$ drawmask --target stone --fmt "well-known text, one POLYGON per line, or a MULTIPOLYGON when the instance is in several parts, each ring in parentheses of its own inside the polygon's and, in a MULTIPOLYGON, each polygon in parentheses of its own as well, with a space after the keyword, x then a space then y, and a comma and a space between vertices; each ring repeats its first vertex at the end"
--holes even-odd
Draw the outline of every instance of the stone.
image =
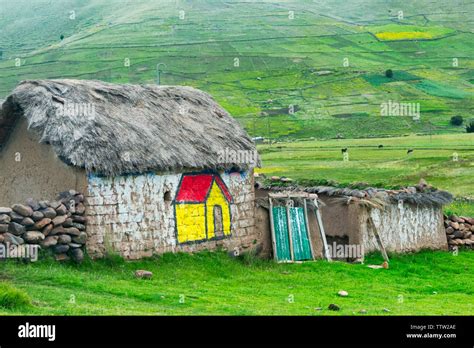
POLYGON ((72 227, 68 228, 65 228, 65 233, 69 234, 73 236, 78 236, 83 233, 85 234, 85 233, 80 231, 76 228, 72 227))
POLYGON ((75 262, 80 263, 82 262, 84 258, 84 254, 82 250, 79 248, 74 248, 76 249, 72 249, 70 253, 72 258, 75 262))
POLYGON ((47 201, 41 200, 43 201, 39 201, 39 205, 41 209, 45 209, 49 207, 49 202, 47 201))
POLYGON ((460 223, 459 226, 459 230, 465 230, 466 229, 466 225, 462 223, 460 223))
POLYGON ((38 201, 37 201, 32 198, 28 198, 26 201, 26 204, 34 210, 32 211, 36 211, 40 209, 41 208, 38 201))
POLYGON ((48 248, 57 245, 58 241, 58 237, 56 236, 48 236, 42 241, 41 246, 44 248, 48 248))
POLYGON ((462 231, 457 230, 455 231, 454 231, 452 235, 453 235, 454 238, 463 238, 464 234, 462 231))
POLYGON ((34 211, 31 218, 36 222, 39 221, 44 218, 44 214, 42 212, 38 211, 34 211))
POLYGON ((38 229, 42 229, 51 223, 53 221, 49 218, 43 218, 42 220, 38 221, 35 225, 36 228, 38 229))
POLYGON ((52 201, 54 202, 50 202, 50 204, 49 204, 51 208, 53 208, 55 211, 62 203, 59 201, 52 201))
POLYGON ((280 177, 278 176, 273 176, 269 179, 272 181, 280 181, 280 177))
POLYGON ((24 240, 28 243, 33 244, 37 244, 44 240, 45 236, 40 232, 34 231, 29 231, 24 234, 24 240))
POLYGON ((463 217, 463 218, 465 221, 466 222, 471 225, 474 225, 474 218, 468 217, 463 217))
POLYGON ((8 214, 12 213, 12 209, 8 207, 0 207, 0 214, 8 214))
POLYGON ((87 222, 87 218, 83 216, 77 215, 73 214, 75 215, 72 215, 72 217, 73 221, 78 223, 85 224, 87 222))
POLYGON ((9 226, 8 224, 0 224, 0 233, 3 233, 8 232, 9 226))
POLYGON ((52 220, 53 225, 56 226, 62 225, 65 221, 66 221, 67 217, 66 215, 60 215, 58 216, 57 216, 53 219, 52 220))
POLYGON ((386 313, 390 312, 390 310, 386 308, 383 308, 382 311, 384 312, 388 312, 386 313))
POLYGON ((24 232, 25 234, 26 230, 24 226, 20 224, 15 222, 11 222, 9 225, 9 227, 8 231, 14 235, 17 236, 21 236, 24 232))
POLYGON ((54 247, 54 251, 56 254, 60 254, 65 253, 69 250, 69 246, 65 244, 59 244, 55 246, 54 247))
POLYGON ((3 234, 5 244, 6 243, 8 243, 14 245, 20 245, 24 244, 24 240, 20 237, 14 235, 10 233, 7 233, 3 234))
POLYGON ((49 218, 52 219, 56 217, 57 215, 56 211, 51 207, 47 207, 49 208, 44 209, 41 211, 43 214, 45 218, 49 218))
POLYGON ((71 243, 72 240, 71 236, 70 236, 66 234, 61 234, 63 235, 59 235, 58 239, 58 243, 61 244, 67 244, 71 243))
POLYGON ((7 224, 11 222, 11 217, 9 215, 5 214, 0 214, 0 224, 7 224))
POLYGON ((73 249, 77 248, 81 248, 83 246, 82 244, 74 243, 70 243, 67 245, 71 246, 69 247, 73 249))
POLYGON ((338 292, 338 295, 341 297, 347 297, 349 295, 347 291, 342 290, 338 292))
POLYGON ((464 235, 464 239, 468 239, 472 236, 472 232, 468 231, 469 232, 465 232, 464 235))
POLYGON ((21 223, 23 226, 27 227, 35 225, 35 223, 32 218, 27 217, 23 219, 21 223))
POLYGON ((84 200, 84 196, 81 194, 76 195, 74 198, 74 202, 75 200, 76 205, 83 202, 84 200))
POLYGON ((338 305, 334 304, 330 304, 328 307, 329 310, 335 311, 339 311, 340 309, 340 307, 338 305))
POLYGON ((457 222, 450 221, 449 223, 451 227, 452 227, 456 230, 460 229, 459 228, 459 223, 457 222))
POLYGON ((473 232, 474 232, 474 226, 473 224, 470 228, 470 231, 473 232))
POLYGON ((363 309, 362 309, 358 312, 361 314, 367 314, 367 310, 363 309))
POLYGON ((153 274, 152 272, 144 270, 139 270, 135 271, 135 276, 138 278, 143 278, 148 279, 152 278, 153 274))
POLYGON ((42 233, 46 236, 48 236, 51 232, 53 229, 53 225, 51 224, 49 224, 43 228, 42 233))
POLYGON ((68 261, 70 259, 68 255, 64 253, 60 253, 60 254, 55 255, 55 260, 59 262, 68 261))
POLYGON ((12 206, 12 210, 22 216, 27 217, 31 216, 33 213, 33 209, 30 207, 26 205, 20 204, 16 204, 12 206))
POLYGON ((80 235, 72 237, 72 241, 75 243, 81 244, 85 244, 87 240, 87 234, 84 232, 80 232, 80 235))
POLYGON ((86 227, 85 229, 85 225, 78 223, 72 223, 72 226, 76 228, 80 231, 85 231, 86 227))
POLYGON ((10 213, 10 216, 12 221, 17 223, 21 223, 21 222, 24 218, 25 217, 15 212, 11 212, 13 213, 10 213))
POLYGON ((83 203, 79 203, 76 207, 76 214, 81 215, 83 215, 84 214, 86 209, 83 203))
POLYGON ((450 226, 446 228, 446 233, 448 234, 452 234, 454 232, 454 228, 450 226))
POLYGON ((0 243, 3 243, 4 241, 4 235, 2 234, 0 234, 0 243))
POLYGON ((449 218, 451 221, 460 223, 464 223, 465 221, 465 220, 461 218, 456 215, 451 215, 449 218))
POLYGON ((66 207, 64 204, 62 204, 57 208, 55 209, 58 215, 65 215, 69 212, 68 211, 66 207))
POLYGON ((59 234, 66 233, 65 228, 61 226, 60 226, 53 228, 50 232, 50 233, 48 234, 53 235, 59 234))
POLYGON ((72 218, 68 218, 64 221, 63 226, 66 227, 71 227, 73 226, 73 222, 72 218))

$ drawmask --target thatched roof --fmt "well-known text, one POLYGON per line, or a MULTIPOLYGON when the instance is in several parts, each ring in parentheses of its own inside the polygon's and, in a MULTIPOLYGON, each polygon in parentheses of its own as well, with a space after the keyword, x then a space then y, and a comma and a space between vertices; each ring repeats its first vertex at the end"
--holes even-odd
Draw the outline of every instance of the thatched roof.
POLYGON ((108 175, 154 171, 171 172, 194 169, 231 169, 244 170, 260 164, 258 156, 257 163, 232 163, 232 158, 223 159, 221 155, 225 150, 236 151, 256 151, 253 143, 239 124, 205 92, 189 87, 145 85, 119 85, 97 81, 75 80, 36 80, 21 82, 7 99, 0 111, 0 147, 5 143, 18 118, 24 116, 27 120, 29 128, 40 136, 40 141, 51 145, 59 158, 69 164, 84 168, 88 171, 108 175))

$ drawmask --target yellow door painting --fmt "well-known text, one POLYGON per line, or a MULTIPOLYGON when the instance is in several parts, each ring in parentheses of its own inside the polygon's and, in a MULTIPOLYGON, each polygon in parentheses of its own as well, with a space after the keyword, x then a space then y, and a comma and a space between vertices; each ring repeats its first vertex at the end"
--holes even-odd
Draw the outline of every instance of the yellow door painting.
POLYGON ((185 174, 182 178, 174 201, 177 237, 178 243, 185 243, 224 238, 231 234, 231 208, 232 198, 225 184, 218 174, 185 174))

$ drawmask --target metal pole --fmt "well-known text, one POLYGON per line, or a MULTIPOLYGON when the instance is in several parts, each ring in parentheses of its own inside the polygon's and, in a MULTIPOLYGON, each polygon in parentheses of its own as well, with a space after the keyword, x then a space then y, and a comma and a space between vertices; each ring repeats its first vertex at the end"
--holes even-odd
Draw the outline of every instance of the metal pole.
POLYGON ((160 80, 160 66, 162 66, 166 67, 166 64, 162 63, 158 63, 156 67, 157 71, 157 85, 160 85, 161 81, 160 80))

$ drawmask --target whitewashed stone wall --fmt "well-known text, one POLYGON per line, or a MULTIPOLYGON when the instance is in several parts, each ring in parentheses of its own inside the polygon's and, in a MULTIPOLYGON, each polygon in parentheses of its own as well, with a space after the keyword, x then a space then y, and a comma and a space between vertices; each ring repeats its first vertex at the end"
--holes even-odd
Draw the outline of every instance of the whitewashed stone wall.
POLYGON ((237 250, 241 252, 261 242, 255 232, 255 220, 253 174, 249 172, 239 173, 219 173, 234 199, 231 205, 231 236, 220 240, 212 240, 194 243, 178 244, 176 237, 176 223, 172 201, 175 197, 182 174, 169 174, 165 175, 149 174, 110 177, 88 176, 88 193, 85 200, 88 223, 87 234, 88 232, 87 251, 92 257, 100 257, 110 251, 117 252, 127 258, 134 259, 150 256, 155 253, 174 252, 182 251, 189 252, 207 249, 211 250, 221 247, 228 250, 237 250))
MULTIPOLYGON (((447 249, 447 241, 443 223, 443 217, 441 208, 415 206, 408 204, 389 205, 382 211, 374 209, 370 212, 372 218, 383 243, 387 251, 396 252, 404 252, 417 251, 424 248, 429 249, 447 249)), ((367 222, 367 215, 362 215, 361 228, 364 252, 376 251, 380 250, 373 233, 367 222)))

